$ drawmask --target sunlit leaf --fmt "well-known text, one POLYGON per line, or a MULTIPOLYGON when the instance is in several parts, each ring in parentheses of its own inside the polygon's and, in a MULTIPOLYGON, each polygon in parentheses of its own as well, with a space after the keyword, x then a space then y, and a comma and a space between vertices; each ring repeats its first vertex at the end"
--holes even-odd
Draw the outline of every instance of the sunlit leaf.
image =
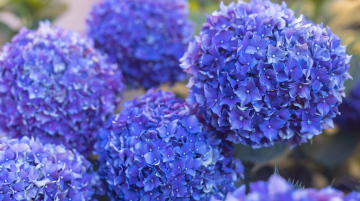
POLYGON ((196 12, 200 10, 201 6, 198 1, 194 0, 189 0, 189 6, 190 12, 196 12))

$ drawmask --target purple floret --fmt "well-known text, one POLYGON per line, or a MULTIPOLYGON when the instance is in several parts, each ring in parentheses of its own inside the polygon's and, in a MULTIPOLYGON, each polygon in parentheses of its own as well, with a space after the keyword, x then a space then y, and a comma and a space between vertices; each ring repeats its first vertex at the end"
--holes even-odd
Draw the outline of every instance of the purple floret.
POLYGON ((41 22, 40 27, 36 30, 21 29, 19 33, 13 37, 12 42, 4 45, 0 54, 0 135, 15 138, 26 136, 34 136, 44 143, 64 144, 68 149, 75 148, 86 157, 90 156, 98 131, 112 114, 120 100, 119 96, 124 89, 121 72, 116 69, 116 65, 108 63, 105 57, 94 49, 92 41, 74 32, 68 32, 59 27, 50 27, 50 22, 41 22))
POLYGON ((137 99, 125 103, 122 113, 114 117, 105 128, 100 131, 99 140, 95 145, 95 149, 99 155, 99 166, 100 177, 106 181, 109 187, 108 195, 112 201, 119 200, 161 200, 208 200, 212 194, 221 200, 229 191, 234 190, 236 181, 243 177, 244 168, 239 160, 232 159, 234 151, 230 142, 220 140, 214 137, 217 132, 207 132, 203 130, 203 126, 195 115, 195 111, 180 99, 176 99, 174 93, 149 90, 146 94, 137 99))
POLYGON ((42 144, 40 141, 33 138, 24 137, 20 139, 14 139, 0 138, 0 200, 4 201, 19 200, 17 201, 32 200, 36 201, 49 200, 69 201, 84 200, 96 200, 95 195, 105 194, 98 174, 92 170, 92 164, 75 150, 68 150, 62 145, 42 144))
POLYGON ((187 0, 104 0, 94 4, 92 10, 89 14, 87 20, 87 32, 90 37, 94 39, 96 47, 109 55, 109 60, 118 64, 124 75, 126 84, 133 88, 144 87, 145 89, 154 88, 167 82, 173 83, 184 80, 188 77, 179 66, 179 60, 186 50, 188 44, 192 38, 193 26, 192 22, 188 18, 188 5, 187 0))
POLYGON ((292 147, 305 142, 314 136, 322 133, 322 129, 333 127, 333 118, 339 114, 338 107, 342 102, 344 94, 344 80, 351 78, 347 71, 349 67, 350 56, 346 54, 344 46, 340 45, 340 39, 327 28, 305 20, 303 16, 295 18, 293 10, 287 8, 285 2, 281 5, 275 4, 267 0, 252 0, 248 4, 241 1, 227 5, 220 4, 221 9, 208 16, 199 35, 189 46, 188 50, 181 60, 181 67, 187 71, 191 76, 189 84, 190 94, 187 101, 203 114, 206 124, 212 129, 226 133, 226 138, 230 141, 250 145, 254 148, 271 146, 277 143, 290 143, 292 147))
MULTIPOLYGON (((353 192, 347 195, 340 191, 331 187, 326 187, 319 190, 311 188, 302 188, 296 189, 284 179, 278 175, 274 175, 270 177, 268 182, 262 181, 255 182, 250 184, 249 193, 246 194, 246 187, 247 186, 243 185, 233 192, 228 194, 225 201, 328 201, 332 200, 341 201, 356 201, 360 200, 360 193, 356 192, 353 192)), ((211 201, 219 201, 216 199, 212 198, 211 201)))

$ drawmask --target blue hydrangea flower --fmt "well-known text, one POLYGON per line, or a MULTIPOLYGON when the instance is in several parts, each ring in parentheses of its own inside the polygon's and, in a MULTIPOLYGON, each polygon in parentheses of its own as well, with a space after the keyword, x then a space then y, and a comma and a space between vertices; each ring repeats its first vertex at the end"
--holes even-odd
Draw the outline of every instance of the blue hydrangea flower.
POLYGON ((272 145, 279 142, 290 143, 293 147, 321 133, 323 128, 333 127, 333 119, 338 113, 338 107, 341 103, 344 95, 344 80, 352 77, 347 73, 350 57, 345 52, 345 47, 340 45, 340 39, 327 28, 309 22, 302 16, 295 18, 293 10, 287 8, 285 3, 278 5, 266 0, 253 0, 248 3, 243 2, 231 3, 227 6, 221 3, 220 10, 207 17, 207 21, 203 26, 200 36, 196 37, 181 60, 181 67, 187 71, 192 76, 188 85, 190 89, 190 94, 187 101, 201 111, 207 124, 219 131, 227 133, 227 139, 233 142, 250 145, 254 148, 272 145))
POLYGON ((161 200, 208 200, 211 195, 215 195, 219 199, 223 198, 226 193, 234 189, 236 181, 243 176, 243 167, 240 161, 233 159, 233 147, 230 142, 218 140, 215 136, 217 132, 206 132, 192 110, 183 100, 175 98, 174 93, 150 90, 140 98, 125 103, 122 113, 114 117, 105 128, 100 131, 99 140, 95 145, 95 149, 100 155, 98 160, 100 164, 99 169, 100 175, 107 183, 109 188, 108 194, 112 201, 119 200, 161 200))
POLYGON ((81 200, 97 200, 94 195, 105 193, 99 177, 97 173, 93 171, 91 163, 87 160, 75 150, 68 150, 62 145, 43 144, 33 138, 25 137, 18 139, 14 139, 0 138, 0 200, 5 201, 19 200, 17 201, 32 200, 36 201, 43 200, 47 201, 54 200, 72 201, 81 200))
POLYGON ((90 37, 94 39, 96 47, 109 55, 110 61, 118 64, 124 75, 126 84, 131 87, 155 88, 161 84, 168 82, 173 83, 178 81, 182 81, 188 77, 179 66, 179 60, 186 50, 188 44, 192 38, 193 26, 192 22, 188 18, 188 4, 186 0, 104 0, 94 4, 92 10, 89 14, 87 20, 87 32, 90 37))
POLYGON ((106 58, 93 48, 92 41, 73 32, 68 32, 58 27, 51 28, 49 22, 41 22, 40 27, 36 30, 21 29, 17 35, 13 37, 12 42, 3 46, 0 55, 0 136, 18 137, 35 135, 40 141, 58 144, 62 143, 68 148, 75 148, 86 157, 90 155, 99 129, 113 113, 120 100, 119 95, 123 90, 122 75, 113 64, 108 63, 106 58))
MULTIPOLYGON (((292 185, 288 183, 285 179, 277 175, 274 175, 270 177, 268 182, 262 181, 255 182, 250 184, 250 192, 246 195, 246 187, 247 186, 243 185, 233 192, 228 194, 225 201, 286 201, 323 201, 327 200, 346 201, 356 201, 360 200, 360 193, 356 192, 353 192, 345 196, 344 193, 338 190, 331 187, 326 187, 319 190, 311 188, 304 188, 294 189, 292 185)), ((217 201, 217 199, 212 198, 211 201, 217 201)))

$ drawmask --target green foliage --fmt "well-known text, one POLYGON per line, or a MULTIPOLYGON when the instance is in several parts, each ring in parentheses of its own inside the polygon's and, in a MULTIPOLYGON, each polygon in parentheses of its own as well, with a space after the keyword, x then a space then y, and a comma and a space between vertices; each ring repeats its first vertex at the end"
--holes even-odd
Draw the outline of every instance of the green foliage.
MULTIPOLYGON (((39 21, 47 19, 52 21, 58 17, 62 13, 66 10, 66 5, 59 0, 0 0, 0 13, 10 13, 16 17, 20 21, 22 26, 25 26, 31 29, 37 28, 39 21)), ((11 26, 5 22, 0 22, 0 45, 7 41, 9 41, 12 36, 17 33, 18 30, 11 28, 11 26)))
POLYGON ((276 175, 280 175, 279 172, 277 165, 277 163, 275 163, 274 174, 276 175))
POLYGON ((314 143, 312 144, 308 143, 301 146, 300 149, 303 154, 307 157, 316 161, 328 168, 332 169, 346 160, 348 156, 352 153, 356 146, 357 140, 357 135, 356 131, 346 130, 341 130, 341 132, 334 135, 323 134, 314 137, 314 143))
MULTIPOLYGON (((298 180, 296 181, 293 179, 292 181, 289 177, 288 182, 288 183, 292 185, 294 189, 298 189, 303 188, 305 187, 301 184, 303 183, 298 180)), ((274 173, 275 175, 279 175, 280 177, 279 171, 277 165, 277 163, 275 163, 274 173)))
POLYGON ((301 184, 303 183, 298 180, 295 182, 295 180, 290 181, 292 180, 289 178, 288 180, 288 184, 289 182, 295 189, 306 188, 301 184))
POLYGON ((5 43, 10 37, 16 33, 13 29, 12 29, 6 24, 0 21, 0 45, 5 43))
POLYGON ((244 162, 244 161, 254 163, 263 163, 268 161, 280 155, 285 151, 286 147, 286 146, 281 143, 277 144, 274 144, 276 145, 269 147, 265 147, 257 149, 254 149, 250 147, 252 146, 243 145, 239 144, 235 145, 235 157, 239 159, 244 162))

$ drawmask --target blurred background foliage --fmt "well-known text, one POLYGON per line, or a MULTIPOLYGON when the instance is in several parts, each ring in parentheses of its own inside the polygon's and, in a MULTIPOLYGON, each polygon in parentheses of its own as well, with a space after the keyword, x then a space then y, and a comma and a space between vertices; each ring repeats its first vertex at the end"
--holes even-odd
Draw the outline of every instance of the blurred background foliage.
MULTIPOLYGON (((290 150, 287 146, 279 145, 270 148, 252 149, 246 146, 236 145, 236 157, 242 160, 246 168, 246 178, 243 183, 261 179, 266 181, 273 172, 276 163, 280 173, 284 177, 299 180, 307 187, 320 188, 330 184, 346 192, 354 189, 359 184, 360 178, 360 131, 354 130, 341 130, 336 127, 335 129, 325 130, 324 134, 317 136, 307 143, 290 150)), ((346 92, 349 92, 358 79, 360 72, 359 68, 360 60, 360 0, 285 0, 286 4, 296 12, 297 16, 301 13, 316 23, 323 23, 342 39, 342 44, 347 46, 348 54, 353 55, 350 73, 354 79, 346 82, 346 92)), ((23 26, 35 29, 39 20, 47 19, 54 20, 66 10, 67 6, 62 0, 0 0, 0 45, 8 41, 23 26)), ((215 10, 219 9, 220 0, 189 0, 190 8, 190 16, 195 23, 195 35, 199 34, 202 24, 206 20, 205 13, 210 14, 215 10)), ((186 83, 179 83, 171 88, 167 85, 161 86, 160 89, 173 91, 180 97, 186 98, 187 94, 186 83)), ((131 99, 138 95, 143 94, 143 90, 129 91, 124 94, 125 100, 131 99)), ((224 0, 225 4, 230 4, 231 0, 224 0)), ((280 4, 281 0, 271 0, 280 4)))
POLYGON ((0 44, 4 44, 7 40, 8 42, 12 36, 17 33, 20 28, 24 26, 31 28, 36 28, 39 21, 47 19, 52 21, 58 17, 62 13, 66 10, 66 4, 61 2, 60 0, 0 0, 0 44))

